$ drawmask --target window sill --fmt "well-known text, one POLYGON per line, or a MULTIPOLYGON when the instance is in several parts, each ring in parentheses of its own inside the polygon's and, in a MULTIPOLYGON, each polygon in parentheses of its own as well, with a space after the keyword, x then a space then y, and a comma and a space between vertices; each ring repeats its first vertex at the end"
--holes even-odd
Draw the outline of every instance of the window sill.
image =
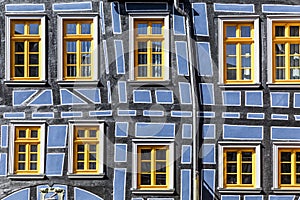
POLYGON ((218 188, 219 193, 233 193, 248 194, 260 194, 262 192, 262 188, 218 188))
POLYGON ((100 179, 104 178, 105 174, 103 173, 99 174, 95 175, 97 174, 93 175, 94 174, 69 174, 67 175, 69 179, 100 179))
POLYGON ((245 88, 260 88, 262 86, 261 83, 249 84, 226 84, 220 83, 217 85, 221 88, 238 88, 236 89, 245 88))
POLYGON ((4 81, 4 84, 8 86, 42 86, 47 85, 47 81, 46 80, 38 81, 18 81, 6 80, 8 81, 4 81))
POLYGON ((45 177, 45 175, 44 174, 40 175, 31 175, 27 174, 21 175, 13 174, 15 175, 8 175, 7 178, 10 179, 44 179, 45 177))
POLYGON ((98 86, 99 82, 100 81, 79 81, 81 80, 75 81, 66 81, 60 80, 56 82, 58 83, 57 84, 61 86, 96 86, 94 87, 98 86))
POLYGON ((300 190, 300 187, 292 187, 294 188, 290 187, 292 188, 286 188, 282 189, 278 188, 272 188, 273 193, 278 194, 290 194, 292 193, 299 194, 300 190))
POLYGON ((157 189, 133 189, 131 188, 132 195, 133 194, 174 194, 175 190, 176 189, 167 189, 163 190, 157 189))
POLYGON ((128 83, 129 85, 143 87, 143 86, 150 87, 154 86, 155 87, 161 87, 159 86, 163 87, 168 86, 172 83, 171 82, 170 80, 162 81, 153 81, 155 80, 151 81, 150 80, 148 81, 141 81, 133 80, 129 80, 128 83))
POLYGON ((279 84, 271 83, 267 83, 267 84, 270 89, 285 88, 289 89, 292 88, 300 88, 300 84, 299 83, 295 83, 279 84))

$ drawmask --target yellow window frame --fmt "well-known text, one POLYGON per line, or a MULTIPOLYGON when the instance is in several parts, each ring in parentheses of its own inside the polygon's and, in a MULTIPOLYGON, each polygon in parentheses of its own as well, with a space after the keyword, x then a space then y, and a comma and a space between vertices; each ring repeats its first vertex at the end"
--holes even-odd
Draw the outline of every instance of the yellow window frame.
POLYGON ((11 50, 10 54, 11 62, 11 79, 14 80, 40 80, 41 78, 41 62, 42 58, 41 51, 41 32, 42 34, 41 25, 41 20, 12 20, 10 29, 11 35, 11 50), (17 54, 15 50, 15 43, 18 42, 24 42, 24 77, 16 77, 15 74, 16 61, 15 60, 15 54, 17 54), (29 51, 29 42, 38 42, 38 46, 39 50, 37 53, 38 53, 38 64, 34 64, 34 66, 38 66, 38 77, 30 77, 29 74, 29 69, 31 65, 29 63, 29 55, 31 54, 29 51), (32 24, 38 24, 39 26, 39 34, 30 34, 29 31, 29 25, 32 24), (15 34, 15 25, 17 24, 24 24, 24 33, 23 35, 15 34))
POLYGON ((169 147, 167 146, 162 146, 155 145, 151 146, 138 146, 138 188, 141 189, 165 189, 169 187, 169 179, 170 175, 169 170, 169 147), (142 176, 141 168, 142 162, 143 162, 141 158, 142 154, 142 150, 151 150, 151 160, 145 162, 150 162, 151 164, 151 172, 149 173, 151 178, 151 184, 149 185, 142 185, 141 182, 141 174, 142 176), (165 174, 166 176, 166 185, 157 185, 156 182, 156 175, 159 174, 165 174), (160 162, 158 161, 165 161, 166 165, 166 172, 156 172, 156 162, 160 162), (158 150, 166 150, 166 160, 157 160, 156 157, 156 151, 158 150))
POLYGON ((165 42, 164 29, 164 20, 162 19, 152 19, 144 20, 146 19, 140 20, 136 19, 134 22, 134 64, 134 68, 135 80, 164 80, 164 75, 165 71, 164 66, 165 66, 164 51, 165 42), (158 66, 161 66, 161 77, 153 77, 152 74, 152 55, 157 54, 159 53, 153 53, 151 45, 153 41, 161 41, 162 44, 161 49, 161 64, 158 66), (147 64, 143 65, 147 67, 147 77, 139 77, 138 74, 138 67, 142 65, 138 64, 138 56, 140 52, 138 50, 138 42, 146 42, 147 44, 147 52, 143 53, 147 55, 147 64), (152 24, 162 24, 161 33, 162 34, 152 34, 152 24), (147 24, 147 34, 138 34, 138 24, 140 23, 147 24))
POLYGON ((16 127, 15 130, 14 152, 14 173, 17 174, 39 174, 40 168, 40 139, 40 127, 33 126, 31 127, 16 127), (23 163, 25 164, 25 168, 24 170, 20 170, 18 169, 18 165, 19 163, 23 163), (31 161, 30 158, 31 154, 36 154, 37 158, 35 162, 31 161), (31 145, 37 145, 37 151, 35 152, 31 152, 31 148, 30 150, 31 145), (36 163, 37 167, 36 166, 36 170, 30 170, 30 164, 32 163, 36 163), (31 131, 37 131, 37 137, 31 137, 30 135, 31 131), (20 145, 26 146, 25 147, 25 154, 24 152, 20 152, 19 149, 20 145), (22 161, 19 160, 19 155, 22 154, 25 156, 25 161, 20 162, 22 161), (25 137, 20 137, 20 133, 21 129, 23 132, 25 129, 25 137))
POLYGON ((298 187, 300 186, 300 183, 297 184, 296 181, 296 176, 300 174, 296 172, 296 165, 297 163, 300 164, 300 161, 297 162, 296 159, 296 153, 299 152, 300 154, 300 149, 289 149, 283 148, 285 149, 279 149, 278 154, 278 182, 279 188, 283 188, 298 187), (281 173, 281 164, 283 163, 290 163, 291 165, 291 173, 281 173), (287 152, 291 153, 291 162, 286 162, 288 161, 282 162, 281 161, 281 152, 287 152), (286 175, 290 174, 291 176, 291 184, 282 184, 281 181, 281 176, 282 174, 286 174, 286 175))
POLYGON ((99 152, 100 154, 99 140, 100 134, 99 127, 95 126, 75 126, 74 137, 74 150, 73 154, 74 162, 73 164, 74 174, 94 174, 99 173, 99 152), (84 145, 84 152, 81 154, 84 154, 84 162, 83 160, 84 165, 84 169, 79 169, 77 168, 77 164, 79 161, 77 155, 78 157, 78 145, 84 145), (87 134, 92 130, 96 131, 96 135, 95 137, 91 137, 87 134), (90 146, 91 145, 96 145, 96 149, 95 152, 90 152, 89 148, 90 146), (90 161, 91 162, 95 163, 96 168, 94 169, 89 169, 89 165, 90 161), (90 153, 94 153, 96 158, 92 162, 89 157, 90 153), (79 137, 78 132, 80 130, 84 130, 84 137, 79 137))
POLYGON ((223 61, 224 71, 223 75, 225 84, 238 84, 240 83, 244 84, 249 83, 253 83, 254 81, 254 73, 255 75, 254 68, 254 23, 252 22, 247 23, 245 22, 241 23, 231 22, 225 22, 223 25, 223 53, 224 57, 223 61), (236 46, 236 80, 228 80, 227 77, 227 71, 229 70, 227 66, 226 53, 226 45, 229 44, 235 44, 236 46), (242 44, 250 44, 251 46, 251 68, 250 66, 251 74, 251 79, 249 80, 243 80, 242 77, 242 47, 241 49, 242 44), (236 28, 236 37, 230 37, 228 38, 226 37, 227 33, 226 28, 229 26, 235 26, 236 28), (244 26, 250 26, 251 31, 250 32, 250 37, 241 37, 241 27, 244 26))
POLYGON ((63 36, 63 79, 66 80, 90 80, 94 77, 94 73, 93 52, 92 52, 94 48, 94 36, 93 38, 94 32, 94 24, 92 19, 82 20, 72 20, 64 19, 63 22, 63 31, 64 29, 63 36), (75 51, 76 59, 76 63, 73 65, 68 65, 67 62, 67 42, 70 41, 75 41, 76 43, 76 53, 75 51), (81 63, 81 54, 90 54, 91 58, 90 59, 91 64, 85 66, 89 66, 90 66, 90 76, 81 76, 81 67, 85 67, 81 63), (87 41, 91 42, 90 50, 92 50, 89 52, 81 52, 81 42, 84 42, 82 41, 87 41), (86 23, 90 24, 90 34, 81 34, 81 30, 80 28, 82 24, 88 24, 86 23), (76 34, 67 34, 67 24, 76 24, 76 34), (76 76, 68 76, 67 73, 67 67, 70 66, 75 66, 76 68, 76 76))
POLYGON ((239 187, 246 188, 253 188, 255 185, 256 162, 255 164, 256 156, 256 154, 255 149, 243 149, 239 148, 235 149, 229 148, 228 149, 224 149, 223 156, 223 166, 224 170, 223 168, 224 175, 223 173, 224 181, 224 186, 227 188, 235 188, 239 187), (252 154, 252 173, 243 173, 242 170, 242 162, 243 164, 242 157, 242 153, 244 152, 251 152, 252 154), (228 184, 227 181, 227 163, 236 163, 237 167, 237 172, 231 174, 236 174, 237 178, 237 183, 235 184, 228 184), (252 176, 252 183, 250 184, 243 184, 242 181, 242 175, 244 174, 251 174, 252 176), (233 152, 237 153, 237 161, 235 162, 231 161, 227 161, 227 153, 229 152, 233 152))
MULTIPOLYGON (((272 64, 273 62, 272 71, 273 82, 276 83, 299 83, 300 79, 290 79, 291 74, 290 71, 292 68, 290 65, 290 44, 299 44, 300 46, 300 33, 298 37, 292 36, 290 36, 290 27, 292 26, 296 26, 300 27, 300 23, 298 22, 277 22, 272 24, 272 64), (276 67, 276 47, 275 49, 276 44, 284 44, 285 52, 284 54, 280 54, 285 56, 285 66, 282 67, 276 67), (284 69, 285 73, 285 78, 284 80, 280 79, 276 79, 276 68, 280 69, 284 69), (276 26, 284 26, 285 28, 284 33, 285 31, 285 36, 276 36, 276 26)), ((298 52, 298 53, 300 57, 300 52, 298 52)), ((300 67, 297 68, 300 70, 300 67)))

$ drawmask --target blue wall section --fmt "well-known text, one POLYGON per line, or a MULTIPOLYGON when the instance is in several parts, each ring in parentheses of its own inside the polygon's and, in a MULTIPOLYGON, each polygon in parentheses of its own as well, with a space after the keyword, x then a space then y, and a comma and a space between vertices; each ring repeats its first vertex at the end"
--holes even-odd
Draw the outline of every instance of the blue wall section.
POLYGON ((213 124, 203 124, 202 129, 202 138, 205 139, 214 139, 215 137, 215 125, 213 124))
POLYGON ((127 137, 128 135, 128 123, 126 122, 116 122, 115 125, 115 136, 118 137, 127 137))
POLYGON ((125 74, 125 62, 123 50, 123 41, 121 40, 116 40, 114 41, 115 47, 116 64, 117 75, 118 74, 125 74))
POLYGON ((52 112, 33 112, 32 114, 32 118, 35 119, 49 119, 54 118, 54 113, 52 112))
POLYGON ((264 119, 265 118, 265 114, 263 113, 247 113, 247 119, 264 119))
POLYGON ((34 95, 39 91, 35 90, 16 90, 14 91, 13 92, 13 106, 19 106, 23 104, 27 101, 34 95))
POLYGON ((300 108, 300 93, 294 93, 294 108, 300 108))
POLYGON ((134 90, 133 93, 133 102, 136 103, 152 103, 151 91, 149 90, 134 90))
POLYGON ((136 110, 118 110, 118 116, 136 116, 136 110))
POLYGON ((100 90, 98 89, 76 89, 76 91, 92 102, 95 103, 101 103, 101 99, 100 90))
POLYGON ((174 117, 192 117, 192 112, 190 111, 171 111, 171 116, 174 117))
POLYGON ((198 75, 203 76, 212 76, 213 74, 212 64, 210 48, 210 44, 207 42, 198 42, 196 43, 197 53, 197 59, 198 71, 198 75))
POLYGON ((222 112, 222 118, 240 118, 240 113, 230 112, 222 112))
POLYGON ((8 12, 41 12, 45 11, 45 7, 44 4, 6 4, 5 7, 5 11, 8 12))
POLYGON ((87 11, 92 10, 92 2, 79 2, 75 3, 59 3, 53 4, 53 10, 56 11, 87 11))
POLYGON ((191 190, 192 192, 191 183, 191 170, 189 169, 183 169, 185 170, 181 170, 181 200, 191 200, 191 190))
POLYGON ((221 198, 221 200, 240 200, 240 196, 238 195, 222 195, 221 198))
POLYGON ((174 138, 175 136, 175 124, 173 123, 147 123, 140 122, 136 123, 136 129, 135 131, 136 137, 156 137, 160 138, 163 137, 170 138, 174 138))
POLYGON ((288 120, 288 115, 284 114, 272 114, 271 117, 271 119, 276 120, 288 120))
POLYGON ((61 112, 61 117, 64 118, 73 118, 74 116, 74 118, 78 117, 82 117, 82 112, 61 112))
POLYGON ((187 48, 187 43, 184 41, 176 41, 175 44, 176 55, 177 67, 178 75, 182 75, 187 76, 189 75, 188 65, 187 48))
POLYGON ((49 147, 56 148, 62 148, 66 147, 67 129, 68 128, 67 125, 50 125, 49 127, 48 125, 48 130, 47 145, 48 149, 49 147))
POLYGON ((52 90, 44 90, 44 91, 32 100, 29 104, 29 105, 42 106, 49 105, 53 105, 53 99, 52 90))
POLYGON ((64 159, 65 153, 48 153, 46 157, 46 175, 49 176, 61 176, 63 175, 63 171, 64 159))
POLYGON ((202 196, 202 200, 213 200, 213 198, 215 190, 215 170, 213 169, 204 169, 202 170, 203 184, 202 191, 203 195, 202 196))
POLYGON ((7 154, 5 153, 0 153, 0 176, 6 176, 7 174, 7 154))
POLYGON ((201 83, 200 85, 199 83, 200 95, 201 103, 204 105, 213 105, 215 104, 214 93, 214 85, 210 83, 201 83))
POLYGON ((271 107, 277 107, 288 108, 289 106, 289 93, 287 92, 272 92, 270 93, 271 103, 271 107))
POLYGON ((244 198, 244 200, 263 200, 263 196, 261 195, 245 195, 244 198))
POLYGON ((156 98, 156 102, 159 104, 173 104, 173 91, 165 90, 156 90, 155 92, 156 98))
POLYGON ((237 125, 226 125, 226 123, 223 127, 223 134, 224 139, 238 139, 245 140, 243 139, 254 140, 261 140, 263 137, 263 127, 261 126, 255 126, 237 125))
POLYGON ((120 34, 122 33, 120 17, 120 12, 119 3, 117 2, 112 2, 111 5, 112 21, 113 29, 113 33, 116 34, 120 34))
POLYGON ((182 146, 181 159, 181 163, 186 164, 190 164, 192 161, 192 146, 190 145, 184 145, 182 146))
POLYGON ((192 124, 183 124, 182 127, 182 138, 185 139, 191 139, 192 137, 192 124))
POLYGON ((115 159, 114 157, 115 162, 126 162, 127 160, 127 144, 115 144, 115 159))
POLYGON ((89 116, 93 117, 100 116, 112 116, 112 110, 103 110, 99 111, 91 111, 89 112, 89 116))
POLYGON ((190 83, 179 82, 180 99, 181 104, 190 104, 192 103, 191 96, 191 90, 190 83))
POLYGON ((215 2, 214 7, 215 12, 219 12, 217 11, 224 12, 232 12, 249 13, 254 13, 254 5, 252 4, 226 4, 216 3, 215 2))
MULTIPOLYGON (((185 27, 185 21, 184 16, 181 16, 176 9, 173 8, 173 19, 174 17, 173 23, 174 31, 174 35, 184 35, 186 34, 185 27)), ((184 4, 180 4, 180 6, 182 5, 184 4)))
POLYGON ((215 145, 213 144, 203 144, 202 147, 202 163, 205 164, 215 164, 215 145))
POLYGON ((160 111, 156 110, 158 111, 152 110, 144 110, 143 112, 143 116, 153 116, 160 117, 164 116, 164 111, 160 111))
POLYGON ((8 119, 25 119, 25 112, 7 112, 3 113, 3 118, 8 119))
POLYGON ((266 13, 300 13, 300 6, 298 5, 282 5, 276 4, 278 5, 270 4, 263 4, 262 7, 262 11, 266 13))
POLYGON ((193 19, 194 29, 195 35, 202 36, 209 36, 208 29, 207 15, 206 8, 206 4, 204 3, 194 3, 192 4, 193 12, 193 19))
POLYGON ((271 139, 274 140, 300 140, 300 128, 298 127, 282 127, 275 126, 271 127, 271 139))
POLYGON ((205 111, 201 112, 196 113, 198 114, 198 117, 203 118, 214 118, 215 116, 215 112, 205 111))
POLYGON ((294 200, 295 196, 293 195, 270 195, 269 198, 269 200, 294 200))
POLYGON ((245 104, 246 106, 261 107, 263 106, 263 95, 262 91, 246 91, 245 94, 245 104))
POLYGON ((222 91, 223 105, 228 106, 240 106, 241 104, 241 92, 237 91, 222 91))
POLYGON ((127 103, 127 97, 126 86, 126 82, 124 81, 119 81, 118 84, 119 100, 120 103, 127 103))
POLYGON ((2 199, 3 200, 29 200, 30 196, 30 190, 28 187, 27 189, 23 189, 19 191, 15 192, 12 194, 2 199))
POLYGON ((2 125, 1 128, 1 142, 0 146, 1 148, 5 148, 8 147, 8 126, 6 125, 2 125))
POLYGON ((74 191, 75 200, 103 200, 103 199, 96 195, 88 191, 78 188, 76 188, 75 186, 74 191))
POLYGON ((114 186, 113 193, 113 200, 125 200, 125 196, 126 180, 126 169, 119 168, 115 168, 114 171, 114 179, 113 188, 114 186))
POLYGON ((64 105, 68 105, 83 104, 87 104, 87 103, 77 96, 68 90, 66 89, 62 89, 60 90, 61 100, 61 104, 64 105))

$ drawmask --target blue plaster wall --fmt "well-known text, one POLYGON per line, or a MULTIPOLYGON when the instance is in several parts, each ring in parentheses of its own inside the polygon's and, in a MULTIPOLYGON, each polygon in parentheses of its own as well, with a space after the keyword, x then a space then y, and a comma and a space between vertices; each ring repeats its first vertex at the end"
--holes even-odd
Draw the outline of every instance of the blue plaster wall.
POLYGON ((8 147, 8 126, 6 125, 2 125, 1 128, 1 143, 0 147, 4 148, 8 147))
POLYGON ((241 104, 241 92, 237 91, 222 91, 222 95, 223 103, 224 106, 240 106, 241 104))
POLYGON ((176 41, 175 44, 176 55, 177 67, 178 75, 182 75, 187 76, 189 75, 188 65, 187 50, 187 43, 184 41, 176 41))
POLYGON ((248 13, 253 13, 255 12, 254 5, 252 4, 226 4, 218 3, 214 3, 214 8, 215 12, 231 12, 248 13))
POLYGON ((168 138, 174 138, 175 136, 175 124, 173 123, 148 123, 138 122, 137 124, 136 122, 135 133, 136 137, 145 137, 156 138, 154 137, 161 138, 163 137, 168 138))
POLYGON ((191 200, 191 194, 192 190, 191 185, 191 170, 189 169, 183 169, 185 170, 181 170, 181 200, 191 200))
POLYGON ((238 125, 230 125, 224 124, 223 127, 223 138, 226 139, 235 139, 246 140, 244 139, 251 140, 261 140, 263 137, 263 126, 256 126, 238 125))
POLYGON ((27 189, 23 189, 19 191, 15 192, 12 194, 2 199, 3 200, 29 200, 30 194, 30 190, 28 187, 27 189))
POLYGON ((111 5, 111 13, 112 19, 113 33, 116 34, 120 34, 122 33, 120 17, 120 12, 119 3, 117 2, 112 2, 111 5))
POLYGON ((88 191, 75 187, 74 190, 74 192, 75 200, 103 200, 103 199, 96 195, 88 191))
POLYGON ((215 145, 213 144, 203 144, 202 147, 202 163, 205 164, 215 164, 215 145))
POLYGON ((114 170, 114 174, 113 191, 113 200, 125 200, 125 196, 126 182, 126 169, 120 168, 115 168, 114 170))
POLYGON ((195 35, 200 36, 209 36, 208 28, 207 15, 206 8, 206 4, 204 3, 193 3, 192 6, 193 11, 192 13, 193 17, 194 31, 195 35))
POLYGON ((210 83, 201 83, 200 85, 199 83, 200 95, 201 103, 204 105, 213 105, 215 104, 214 91, 214 85, 210 83))
POLYGON ((192 160, 192 146, 190 145, 182 145, 181 159, 181 163, 186 164, 191 164, 192 160))
POLYGON ((202 138, 205 139, 214 139, 215 137, 215 124, 203 124, 202 129, 202 138))
POLYGON ((126 122, 116 122, 115 125, 115 136, 118 137, 127 137, 128 135, 128 123, 126 122))
POLYGON ((198 75, 203 76, 213 76, 212 60, 211 59, 210 44, 207 42, 197 42, 196 44, 197 56, 198 74, 198 75))
POLYGON ((67 125, 52 125, 48 126, 47 146, 49 149, 49 147, 56 148, 64 148, 66 147, 67 131, 67 125))
POLYGON ((61 176, 63 175, 63 171, 64 159, 65 153, 47 153, 46 160, 46 175, 49 176, 61 176))
POLYGON ((114 158, 115 162, 126 162, 127 160, 127 144, 115 144, 115 156, 114 158))
POLYGON ((180 99, 181 104, 190 104, 192 103, 191 96, 191 90, 190 83, 179 82, 180 99))

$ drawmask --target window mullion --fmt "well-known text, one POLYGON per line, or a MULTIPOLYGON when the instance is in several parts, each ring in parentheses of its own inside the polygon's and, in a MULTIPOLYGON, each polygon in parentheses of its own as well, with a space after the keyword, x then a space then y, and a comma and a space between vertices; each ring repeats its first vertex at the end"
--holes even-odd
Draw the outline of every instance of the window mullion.
POLYGON ((78 78, 76 77, 81 77, 79 73, 80 73, 80 41, 78 38, 76 41, 76 50, 77 48, 76 55, 76 76, 74 77, 78 78))
POLYGON ((242 170, 241 171, 242 166, 242 160, 241 162, 242 158, 241 160, 242 153, 241 151, 237 151, 237 183, 238 185, 242 184, 242 174, 241 176, 242 170))
POLYGON ((242 67, 241 58, 241 45, 242 47, 241 43, 237 43, 236 56, 236 74, 237 78, 236 80, 240 81, 242 79, 241 76, 242 67))
POLYGON ((296 168, 295 170, 296 164, 296 152, 294 151, 290 152, 292 153, 291 156, 291 184, 294 185, 296 184, 296 168))
POLYGON ((286 42, 288 43, 285 43, 285 53, 286 51, 285 56, 285 73, 286 75, 285 80, 290 80, 290 42, 286 42))
POLYGON ((151 70, 152 72, 151 68, 152 58, 151 46, 151 42, 150 38, 147 42, 147 75, 148 79, 150 77, 152 77, 151 70))
POLYGON ((27 78, 29 77, 29 43, 27 38, 25 41, 24 39, 24 77, 27 78))
POLYGON ((25 161, 26 159, 25 164, 25 171, 29 171, 30 167, 29 169, 30 163, 30 143, 27 143, 26 146, 25 150, 26 152, 25 153, 26 157, 25 161))
POLYGON ((155 148, 152 148, 151 153, 151 186, 154 186, 156 184, 155 175, 156 175, 155 170, 155 158, 156 160, 155 156, 155 152, 156 152, 155 148))

